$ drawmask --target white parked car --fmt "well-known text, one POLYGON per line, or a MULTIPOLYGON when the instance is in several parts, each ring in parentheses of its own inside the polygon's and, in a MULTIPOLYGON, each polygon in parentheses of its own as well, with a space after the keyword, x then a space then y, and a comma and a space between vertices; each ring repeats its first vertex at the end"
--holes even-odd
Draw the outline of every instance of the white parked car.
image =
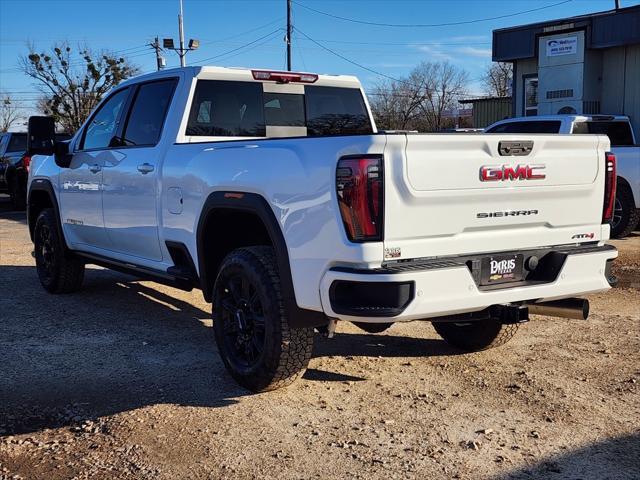
POLYGON ((611 151, 616 155, 617 165, 617 191, 612 229, 612 236, 616 238, 625 237, 639 225, 640 217, 640 146, 636 142, 629 118, 627 116, 613 115, 549 115, 543 116, 511 118, 494 123, 485 130, 488 133, 535 133, 584 134, 603 134, 609 137, 611 144, 611 151))
POLYGON ((50 293, 70 292, 81 288, 85 263, 94 263, 188 290, 198 287, 213 305, 213 324, 219 352, 230 373, 241 385, 258 392, 289 384, 304 372, 311 356, 314 328, 326 328, 331 336, 338 321, 354 322, 369 332, 380 332, 396 321, 429 320, 447 342, 471 352, 507 342, 530 312, 586 318, 589 303, 573 297, 610 289, 610 266, 618 251, 607 244, 615 194, 615 163, 606 135, 593 136, 378 133, 360 83, 354 77, 207 67, 190 67, 143 75, 119 85, 105 98, 69 143, 54 143, 52 118, 31 117, 29 152, 34 155, 29 179, 28 220, 40 283, 50 293))

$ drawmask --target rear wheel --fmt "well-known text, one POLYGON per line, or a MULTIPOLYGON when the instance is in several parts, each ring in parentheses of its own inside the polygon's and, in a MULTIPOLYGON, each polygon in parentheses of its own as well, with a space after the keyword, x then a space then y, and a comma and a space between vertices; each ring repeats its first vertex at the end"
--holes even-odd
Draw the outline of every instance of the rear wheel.
POLYGON ((234 379, 242 386, 255 392, 273 390, 291 384, 305 372, 312 353, 314 328, 290 329, 284 307, 276 261, 272 248, 259 246, 236 249, 223 260, 214 285, 213 319, 215 337, 219 352, 224 364, 234 379))
POLYGON ((640 218, 640 210, 636 209, 632 192, 625 184, 619 186, 616 195, 614 207, 614 215, 611 227, 611 236, 614 238, 622 238, 628 235, 635 229, 639 222, 640 218))
POLYGON ((433 326, 437 333, 448 343, 456 347, 469 352, 479 351, 500 346, 504 344, 514 336, 518 329, 518 324, 503 324, 495 319, 488 319, 462 323, 434 322, 433 326))
POLYGON ((57 220, 53 209, 48 208, 41 211, 37 218, 34 231, 34 244, 36 267, 39 279, 43 287, 50 293, 68 293, 76 291, 81 288, 84 276, 85 263, 65 250, 62 238, 58 235, 57 220))

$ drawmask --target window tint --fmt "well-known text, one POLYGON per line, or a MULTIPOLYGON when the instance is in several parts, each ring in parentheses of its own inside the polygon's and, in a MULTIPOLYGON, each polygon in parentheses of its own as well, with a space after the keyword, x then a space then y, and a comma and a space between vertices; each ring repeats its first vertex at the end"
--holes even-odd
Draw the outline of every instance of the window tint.
POLYGON ((559 121, 544 121, 539 121, 509 122, 487 129, 486 133, 538 133, 555 134, 559 133, 561 122, 559 121))
POLYGON ((612 146, 628 146, 633 145, 633 138, 629 122, 619 121, 589 121, 587 122, 579 122, 574 124, 572 133, 577 134, 603 134, 608 136, 612 146))
POLYGON ((27 147, 27 134, 11 134, 9 140, 8 146, 6 152, 22 152, 26 151, 27 147))
POLYGON ((86 149, 107 148, 117 131, 120 117, 120 113, 130 90, 126 88, 115 93, 104 103, 93 117, 86 130, 83 142, 82 149, 86 149))
POLYGON ((266 135, 262 89, 262 83, 226 81, 200 80, 197 84, 186 131, 186 135, 199 136, 238 136, 261 137, 266 135))
POLYGON ((372 128, 362 95, 359 89, 333 87, 305 86, 306 115, 307 119, 308 136, 319 136, 339 134, 365 134, 372 133, 372 128))
POLYGON ((141 85, 138 89, 129 116, 123 138, 125 145, 155 145, 159 140, 166 114, 172 97, 176 82, 175 80, 171 79, 141 85))
POLYGON ((305 115, 304 96, 300 94, 292 94, 264 93, 264 107, 266 124, 272 126, 305 126, 305 115))

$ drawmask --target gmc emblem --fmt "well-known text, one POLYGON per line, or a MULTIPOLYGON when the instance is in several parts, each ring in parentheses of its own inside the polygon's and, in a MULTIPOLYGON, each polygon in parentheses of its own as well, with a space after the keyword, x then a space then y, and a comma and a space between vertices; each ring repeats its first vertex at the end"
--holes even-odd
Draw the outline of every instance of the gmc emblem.
POLYGON ((534 165, 518 165, 514 166, 506 165, 485 165, 480 168, 480 180, 483 181, 532 180, 537 180, 546 178, 545 174, 539 171, 546 169, 545 165, 539 164, 534 165))

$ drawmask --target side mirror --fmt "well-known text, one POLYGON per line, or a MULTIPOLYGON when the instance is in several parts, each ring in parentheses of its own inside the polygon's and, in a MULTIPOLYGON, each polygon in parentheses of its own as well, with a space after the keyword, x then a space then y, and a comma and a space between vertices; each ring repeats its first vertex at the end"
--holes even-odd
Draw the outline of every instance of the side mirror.
POLYGON ((73 155, 69 152, 69 148, 70 144, 68 140, 66 141, 56 141, 54 145, 54 149, 55 161, 56 165, 62 168, 69 168, 70 165, 73 158, 73 155))
POLYGON ((29 156, 38 155, 53 155, 55 142, 55 123, 53 117, 35 116, 31 116, 28 121, 27 153, 29 156))

